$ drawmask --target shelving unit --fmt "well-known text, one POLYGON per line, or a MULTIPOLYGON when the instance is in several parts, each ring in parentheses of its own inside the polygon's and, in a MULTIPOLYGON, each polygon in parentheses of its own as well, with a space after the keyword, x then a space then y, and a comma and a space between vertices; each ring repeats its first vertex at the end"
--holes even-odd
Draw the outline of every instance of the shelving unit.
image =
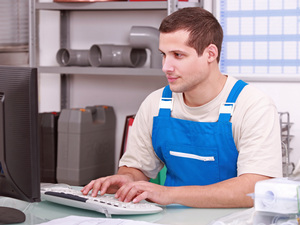
POLYGON ((203 1, 195 2, 178 2, 177 0, 159 1, 117 1, 77 3, 40 2, 37 0, 31 0, 30 3, 30 61, 30 65, 38 67, 38 71, 41 73, 46 73, 61 74, 61 108, 69 108, 69 91, 70 85, 68 84, 69 80, 69 75, 74 74, 101 75, 99 76, 108 75, 135 76, 164 76, 163 72, 159 69, 145 68, 135 68, 89 67, 79 67, 39 66, 37 50, 38 49, 37 30, 36 28, 38 25, 36 18, 39 10, 52 10, 60 12, 60 48, 69 48, 71 38, 69 34, 70 26, 70 12, 75 11, 113 11, 158 10, 166 10, 168 14, 180 8, 191 6, 196 7, 194 6, 203 7, 203 1))
POLYGON ((168 5, 167 1, 141 1, 137 2, 117 1, 113 1, 109 2, 100 2, 78 3, 59 3, 55 2, 51 3, 43 3, 37 2, 35 8, 38 10, 66 10, 75 11, 75 10, 79 11, 90 10, 97 11, 102 10, 100 11, 107 10, 161 10, 167 10, 168 5))
POLYGON ((149 68, 127 68, 121 67, 123 68, 99 67, 77 67, 73 66, 71 67, 39 67, 39 72, 44 73, 51 73, 72 74, 76 74, 97 75, 113 75, 132 76, 162 76, 164 75, 161 69, 149 68))
POLYGON ((186 7, 203 7, 203 0, 201 0, 198 2, 181 2, 176 0, 160 1, 115 1, 98 2, 78 3, 69 3, 47 2, 38 2, 38 0, 31 0, 30 3, 30 37, 30 51, 31 57, 30 63, 32 66, 37 64, 36 61, 37 37, 37 28, 36 15, 39 10, 53 10, 61 12, 61 43, 62 47, 68 47, 68 39, 70 38, 67 32, 69 31, 69 11, 116 11, 149 10, 167 10, 169 14, 181 8, 186 7))
POLYGON ((290 146, 290 143, 293 137, 290 132, 291 126, 293 125, 290 120, 290 116, 288 112, 280 112, 279 115, 280 120, 281 138, 282 146, 283 166, 283 173, 285 177, 288 177, 293 171, 295 167, 295 165, 291 162, 290 161, 290 153, 292 149, 290 146))

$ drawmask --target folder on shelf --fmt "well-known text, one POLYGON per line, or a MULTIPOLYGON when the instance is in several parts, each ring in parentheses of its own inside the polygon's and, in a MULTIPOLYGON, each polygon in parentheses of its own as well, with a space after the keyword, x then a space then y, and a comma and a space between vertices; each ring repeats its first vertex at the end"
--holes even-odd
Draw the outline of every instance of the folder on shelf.
POLYGON ((131 128, 134 120, 135 115, 130 115, 126 117, 125 122, 124 130, 123 134, 122 143, 120 154, 120 159, 124 153, 125 153, 127 145, 127 139, 131 128))

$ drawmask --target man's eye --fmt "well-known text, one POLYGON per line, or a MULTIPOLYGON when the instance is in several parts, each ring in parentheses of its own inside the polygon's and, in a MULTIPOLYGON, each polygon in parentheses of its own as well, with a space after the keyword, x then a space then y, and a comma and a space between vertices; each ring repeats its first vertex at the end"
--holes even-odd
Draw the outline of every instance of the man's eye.
POLYGON ((183 56, 183 55, 179 53, 175 53, 175 57, 180 58, 184 57, 183 56))

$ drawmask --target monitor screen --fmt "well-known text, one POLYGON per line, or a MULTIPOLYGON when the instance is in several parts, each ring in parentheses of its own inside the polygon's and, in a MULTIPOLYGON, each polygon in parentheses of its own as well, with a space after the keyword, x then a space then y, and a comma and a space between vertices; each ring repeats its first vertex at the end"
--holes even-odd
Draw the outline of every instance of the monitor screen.
POLYGON ((38 126, 38 112, 37 69, 28 67, 4 66, 0 66, 0 196, 10 197, 30 202, 40 201, 40 176, 38 126))

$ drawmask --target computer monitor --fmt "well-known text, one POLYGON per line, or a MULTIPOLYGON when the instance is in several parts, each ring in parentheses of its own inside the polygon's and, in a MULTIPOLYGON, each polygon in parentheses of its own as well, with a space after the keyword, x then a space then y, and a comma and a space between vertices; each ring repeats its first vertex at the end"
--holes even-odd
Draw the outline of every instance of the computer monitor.
MULTIPOLYGON (((38 107, 37 74, 37 69, 28 67, 4 66, 0 66, 0 196, 10 197, 30 202, 35 202, 40 201, 40 176, 38 126, 38 107)), ((1 206, 0 211, 6 213, 1 213, 0 222, 5 223, 14 218, 4 218, 5 216, 18 215, 20 214, 9 213, 9 208, 1 206)), ((24 215, 25 221, 25 213, 19 215, 24 215)), ((13 208, 11 212, 16 210, 13 208)))

